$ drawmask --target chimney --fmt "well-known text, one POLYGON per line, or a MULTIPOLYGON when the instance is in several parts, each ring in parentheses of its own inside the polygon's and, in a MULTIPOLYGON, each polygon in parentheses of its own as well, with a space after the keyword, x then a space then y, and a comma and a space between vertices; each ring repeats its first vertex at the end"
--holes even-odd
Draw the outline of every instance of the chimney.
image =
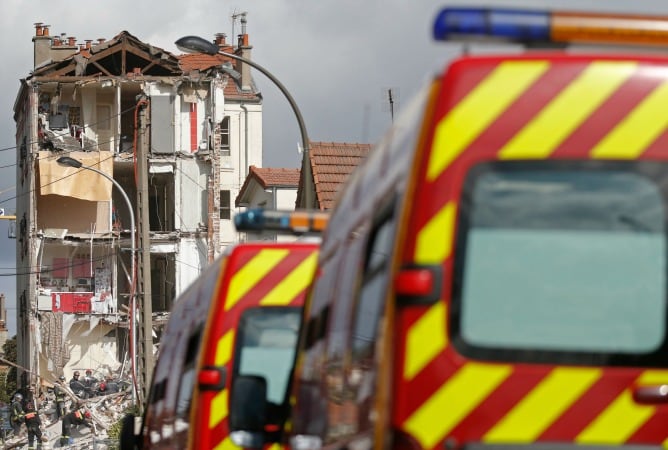
POLYGON ((51 38, 48 29, 49 25, 45 25, 42 23, 35 23, 35 35, 32 39, 34 46, 34 67, 37 67, 50 59, 51 38))
POLYGON ((6 322, 6 313, 5 296, 4 294, 0 294, 0 329, 1 329, 5 326, 6 322))
MULTIPOLYGON (((241 17, 240 21, 242 26, 242 32, 238 37, 238 43, 237 54, 244 59, 251 60, 251 52, 252 46, 249 45, 249 40, 246 28, 247 21, 245 12, 241 17)), ((251 67, 247 64, 242 64, 239 60, 235 69, 241 73, 241 78, 240 82, 242 91, 251 91, 251 67)))

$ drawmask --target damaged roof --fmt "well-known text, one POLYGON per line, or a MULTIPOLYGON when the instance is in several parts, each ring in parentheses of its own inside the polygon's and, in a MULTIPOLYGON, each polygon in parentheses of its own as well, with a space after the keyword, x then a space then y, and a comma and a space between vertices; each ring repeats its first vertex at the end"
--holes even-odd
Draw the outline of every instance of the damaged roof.
POLYGON ((112 39, 80 49, 74 54, 59 61, 46 62, 34 69, 31 77, 44 76, 124 76, 129 73, 156 76, 180 75, 181 71, 177 56, 165 50, 143 42, 128 32, 122 31, 112 39))
MULTIPOLYGON (((220 55, 209 55, 200 53, 177 55, 144 42, 126 31, 122 31, 111 40, 100 39, 96 45, 91 41, 77 50, 55 40, 51 52, 71 49, 74 53, 59 60, 49 60, 37 66, 27 79, 43 77, 122 77, 153 76, 157 77, 174 76, 187 76, 199 78, 199 73, 209 76, 214 75, 222 63, 229 61, 234 63, 233 59, 220 55)), ((260 100, 261 96, 253 82, 251 91, 242 90, 238 84, 232 81, 225 84, 224 93, 228 99, 251 100, 260 100)), ((230 52, 234 51, 229 47, 230 52)))

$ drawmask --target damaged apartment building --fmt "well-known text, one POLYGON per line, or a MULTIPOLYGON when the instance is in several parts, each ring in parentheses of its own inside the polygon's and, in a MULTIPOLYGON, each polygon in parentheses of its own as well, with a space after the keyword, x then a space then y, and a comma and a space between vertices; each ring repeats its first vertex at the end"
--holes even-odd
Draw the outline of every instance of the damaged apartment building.
MULTIPOLYGON (((60 374, 70 378, 74 370, 105 368, 113 372, 130 364, 133 346, 128 329, 146 325, 158 343, 160 328, 177 295, 229 244, 238 240, 233 224, 234 202, 250 165, 262 166, 262 98, 251 80, 249 67, 230 59, 238 76, 232 78, 224 55, 187 54, 177 55, 143 42, 124 30, 111 39, 77 41, 75 37, 50 35, 49 25, 36 23, 34 37, 34 69, 21 83, 14 106, 17 146, 16 203, 18 364, 24 368, 21 384, 55 380, 60 374), (134 322, 129 320, 132 292, 151 294, 142 300, 152 314, 134 322), (132 237, 137 240, 136 262, 144 271, 133 278, 132 237), (67 166, 62 157, 70 157, 83 167, 67 166), (133 219, 137 230, 148 230, 147 235, 131 229, 133 219), (140 289, 143 279, 151 286, 140 289)), ((213 39, 222 51, 249 58, 251 47, 244 26, 236 45, 227 44, 223 33, 213 39)))

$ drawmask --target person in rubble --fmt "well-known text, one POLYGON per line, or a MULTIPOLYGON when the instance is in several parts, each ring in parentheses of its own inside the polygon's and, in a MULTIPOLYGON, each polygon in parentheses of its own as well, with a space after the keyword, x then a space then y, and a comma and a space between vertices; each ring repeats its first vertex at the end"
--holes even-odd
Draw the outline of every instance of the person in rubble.
POLYGON ((89 428, 95 433, 95 428, 91 421, 91 412, 82 407, 78 407, 64 416, 62 420, 62 432, 60 440, 61 446, 69 445, 74 443, 71 433, 72 427, 77 427, 81 425, 87 426, 89 428))
POLYGON ((80 379, 80 375, 79 371, 75 371, 72 378, 69 383, 70 388, 74 394, 81 398, 86 398, 86 392, 85 385, 80 379))
POLYGON ((55 396, 56 406, 57 419, 59 420, 65 415, 66 411, 66 406, 67 396, 64 384, 66 379, 65 376, 61 375, 58 380, 54 387, 54 392, 55 396))
POLYGON ((15 436, 18 436, 21 430, 21 424, 25 422, 25 413, 23 405, 23 395, 17 392, 13 397, 10 408, 10 422, 12 426, 13 430, 15 436))
POLYGON ((25 406, 25 422, 28 433, 28 449, 35 449, 35 442, 37 439, 37 444, 38 448, 41 448, 42 437, 41 420, 39 416, 34 398, 26 399, 25 406))
POLYGON ((98 381, 93 375, 92 369, 86 369, 85 376, 83 382, 88 399, 89 398, 95 396, 96 390, 96 385, 98 381))

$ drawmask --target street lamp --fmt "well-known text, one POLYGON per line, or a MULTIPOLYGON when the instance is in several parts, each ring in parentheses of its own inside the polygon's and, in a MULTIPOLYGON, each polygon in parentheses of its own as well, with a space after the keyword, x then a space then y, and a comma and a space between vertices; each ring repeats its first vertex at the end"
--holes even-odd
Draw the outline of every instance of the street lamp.
POLYGON ((235 54, 221 51, 217 45, 203 38, 196 36, 186 36, 175 41, 175 45, 182 51, 189 53, 203 53, 211 55, 219 54, 242 62, 260 71, 272 81, 280 90, 289 102, 298 122, 301 135, 303 151, 303 159, 302 163, 305 181, 304 188, 304 196, 306 207, 310 208, 314 207, 311 197, 313 184, 309 154, 309 141, 304 121, 301 113, 296 103, 293 98, 282 83, 272 74, 267 70, 258 64, 248 59, 239 56, 235 54))
POLYGON ((133 396, 136 400, 137 393, 136 376, 136 364, 135 360, 136 350, 136 327, 134 326, 136 305, 135 299, 136 279, 136 267, 135 258, 136 250, 135 227, 135 219, 133 207, 126 193, 119 183, 107 174, 93 167, 84 165, 80 161, 70 157, 62 156, 57 159, 57 163, 74 168, 90 170, 102 176, 113 183, 122 195, 130 212, 131 232, 131 295, 130 318, 129 323, 132 336, 131 345, 132 372, 133 382, 133 396))

